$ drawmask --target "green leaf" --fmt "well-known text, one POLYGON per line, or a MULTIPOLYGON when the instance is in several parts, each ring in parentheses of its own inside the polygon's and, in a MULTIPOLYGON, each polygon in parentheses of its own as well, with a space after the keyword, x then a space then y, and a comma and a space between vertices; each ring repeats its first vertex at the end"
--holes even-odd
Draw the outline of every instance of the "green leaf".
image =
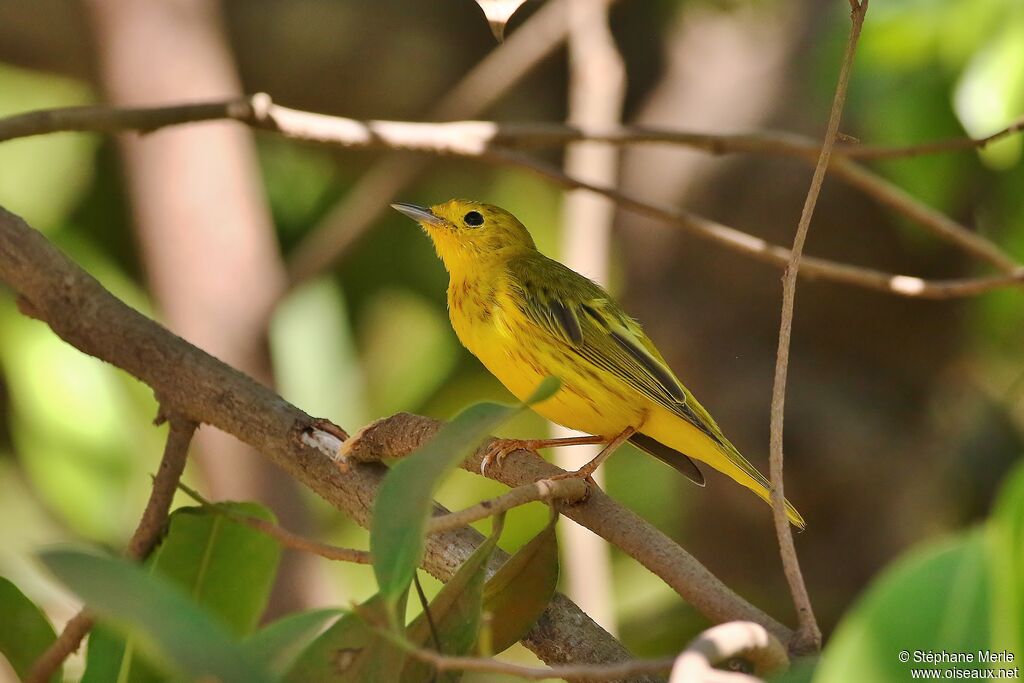
POLYGON ((484 590, 483 609, 491 614, 489 639, 491 652, 482 653, 488 655, 503 651, 523 638, 546 608, 554 594, 559 574, 558 551, 555 529, 556 515, 552 515, 551 521, 544 529, 506 561, 487 582, 484 590))
MULTIPOLYGON (((440 645, 440 651, 447 655, 464 655, 470 652, 477 640, 481 620, 484 583, 487 565, 501 534, 502 518, 495 518, 495 530, 467 559, 431 602, 429 608, 440 645)), ((421 613, 407 629, 407 637, 413 643, 422 647, 435 647, 426 613, 421 613)), ((409 659, 401 676, 402 683, 417 683, 430 681, 434 676, 434 669, 420 660, 409 659)), ((437 676, 438 681, 457 681, 461 672, 446 672, 437 676)))
POLYGON ((56 577, 83 599, 90 609, 102 617, 167 671, 188 678, 215 677, 226 683, 271 683, 272 677, 253 662, 224 626, 190 599, 179 586, 128 561, 71 550, 57 550, 41 553, 41 560, 56 577))
POLYGON ((1013 652, 1021 655, 1024 644, 1024 465, 1017 467, 1009 476, 1004 484, 986 529, 992 580, 992 649, 1013 652))
POLYGON ((391 642, 375 631, 371 623, 380 626, 386 625, 390 619, 388 602, 378 593, 361 606, 356 613, 346 614, 311 644, 299 657, 284 679, 289 683, 392 683, 397 680, 405 662, 406 654, 391 642))
MULTIPOLYGON (((86 667, 80 683, 106 683, 120 680, 123 667, 133 661, 132 656, 124 657, 127 644, 125 638, 118 633, 102 623, 98 623, 91 630, 87 640, 86 667)), ((159 675, 152 667, 144 665, 140 660, 136 666, 124 669, 124 680, 136 683, 141 680, 161 680, 159 675)))
POLYGON ((342 614, 342 610, 329 608, 312 610, 290 614, 264 627, 243 642, 243 646, 248 657, 276 675, 283 675, 292 665, 311 640, 321 629, 326 621, 342 614))
POLYGON ((276 573, 281 551, 279 544, 267 535, 234 520, 222 511, 234 515, 255 517, 276 523, 276 519, 269 509, 255 503, 220 503, 212 508, 185 507, 175 510, 170 517, 168 533, 153 555, 153 570, 183 586, 196 601, 218 617, 230 631, 240 636, 253 632, 265 608, 276 573))
MULTIPOLYGON (((484 438, 521 410, 524 406, 507 406, 490 403, 481 403, 469 407, 440 429, 433 439, 396 464, 382 483, 375 502, 369 545, 374 557, 374 570, 382 597, 390 604, 407 591, 422 553, 427 520, 431 513, 434 493, 443 476, 466 458, 484 438)), ((559 389, 558 379, 548 377, 544 380, 526 405, 546 400, 559 389)))
POLYGON ((991 587, 986 565, 985 537, 980 529, 954 539, 913 550, 884 572, 841 622, 823 654, 813 680, 823 682, 842 680, 874 681, 907 680, 910 668, 988 668, 983 664, 933 664, 914 662, 914 651, 926 652, 975 653, 989 648, 989 602, 991 587), (900 662, 900 651, 909 653, 910 663, 900 662))
MULTIPOLYGON (((0 577, 0 624, 0 652, 5 657, 19 679, 24 678, 37 658, 55 641, 57 635, 42 611, 11 582, 5 578, 0 577)), ((50 683, 58 683, 62 678, 59 671, 50 678, 50 683)))
MULTIPOLYGON (((280 546, 264 534, 232 519, 225 512, 275 521, 269 509, 253 503, 223 503, 210 507, 186 507, 175 510, 170 516, 167 534, 147 564, 151 572, 167 578, 185 590, 197 604, 205 608, 236 636, 247 635, 253 631, 265 607, 280 559, 280 546)), ((132 642, 126 642, 113 634, 107 633, 90 642, 84 683, 97 683, 114 678, 125 683, 145 683, 162 679, 159 673, 137 651, 132 642)))

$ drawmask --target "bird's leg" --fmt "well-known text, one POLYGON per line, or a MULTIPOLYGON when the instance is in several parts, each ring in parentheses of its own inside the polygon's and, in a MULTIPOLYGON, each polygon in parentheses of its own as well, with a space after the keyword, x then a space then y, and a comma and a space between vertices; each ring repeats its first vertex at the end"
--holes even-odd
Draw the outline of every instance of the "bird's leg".
POLYGON ((615 437, 588 463, 574 472, 569 472, 551 477, 549 479, 576 478, 586 478, 590 483, 594 483, 591 477, 604 461, 636 432, 635 428, 630 426, 625 429, 615 437))
POLYGON ((480 469, 481 475, 486 475, 487 468, 495 461, 499 463, 512 452, 519 449, 534 451, 543 448, 577 445, 588 445, 605 443, 606 439, 600 436, 577 436, 571 437, 544 439, 531 439, 527 440, 496 438, 491 440, 481 461, 480 469))

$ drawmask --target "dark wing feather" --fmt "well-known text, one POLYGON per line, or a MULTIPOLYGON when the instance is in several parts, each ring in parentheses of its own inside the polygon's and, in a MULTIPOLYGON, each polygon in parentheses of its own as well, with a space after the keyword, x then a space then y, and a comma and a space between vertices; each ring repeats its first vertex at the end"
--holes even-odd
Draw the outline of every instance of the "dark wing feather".
POLYGON ((685 419, 716 441, 722 443, 724 438, 713 420, 680 383, 637 323, 623 313, 607 294, 597 285, 557 262, 537 253, 508 262, 516 302, 524 315, 542 329, 563 342, 567 348, 584 360, 614 375, 645 396, 685 419))
POLYGON ((643 434, 635 434, 628 440, 635 446, 671 466, 699 486, 705 486, 705 477, 694 461, 684 454, 663 444, 655 439, 643 434))

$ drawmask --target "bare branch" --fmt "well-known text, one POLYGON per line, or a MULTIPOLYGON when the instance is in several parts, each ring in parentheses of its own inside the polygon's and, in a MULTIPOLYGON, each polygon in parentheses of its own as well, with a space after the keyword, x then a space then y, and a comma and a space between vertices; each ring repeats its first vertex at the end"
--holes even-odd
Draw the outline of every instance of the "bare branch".
MULTIPOLYGON (((165 410, 221 429, 252 445, 288 473, 360 524, 369 525, 372 503, 387 469, 375 464, 353 466, 344 472, 328 457, 305 443, 302 436, 322 425, 263 386, 178 337, 117 299, 19 218, 0 207, 0 275, 61 338, 82 351, 120 367, 154 389, 165 410)), ((604 663, 628 660, 629 652, 563 596, 557 594, 523 642, 547 662, 585 661, 604 663)), ((462 528, 428 536, 422 566, 442 580, 448 580, 484 538, 473 529, 462 528)), ((495 552, 490 568, 494 569, 507 559, 507 553, 495 552)))
MULTIPOLYGON (((747 256, 783 268, 788 265, 792 253, 785 248, 685 210, 650 203, 614 189, 568 176, 556 167, 511 150, 491 145, 501 127, 491 122, 465 122, 454 124, 419 124, 392 122, 365 122, 298 111, 273 105, 266 95, 256 95, 248 101, 219 103, 219 113, 208 108, 216 105, 188 105, 172 108, 186 121, 201 120, 197 117, 230 118, 261 128, 272 130, 292 139, 350 147, 383 147, 473 157, 490 164, 518 166, 565 188, 585 189, 607 197, 629 211, 674 225, 747 256)), ((1002 275, 940 280, 925 279, 811 257, 803 257, 800 274, 911 298, 944 299, 965 297, 1024 283, 1024 268, 987 240, 929 209, 879 178, 869 181, 871 173, 846 160, 836 159, 830 163, 836 173, 891 206, 916 219, 940 235, 1007 271, 1002 275)), ((100 107, 34 112, 0 120, 0 138, 61 130, 109 130, 112 124, 107 115, 113 110, 119 128, 148 130, 158 124, 171 126, 163 109, 114 110, 100 107)), ((755 151, 786 154, 802 158, 817 151, 817 146, 808 147, 798 136, 703 136, 693 144, 709 151, 755 151)), ((687 139, 685 134, 676 134, 676 142, 687 139)))
POLYGON ((771 405, 770 442, 770 475, 772 486, 771 499, 775 526, 783 567, 797 613, 798 629, 789 646, 796 652, 820 649, 821 635, 803 578, 785 509, 783 466, 783 431, 785 396, 797 277, 802 253, 816 204, 829 164, 829 159, 838 131, 844 105, 855 52, 869 0, 864 0, 853 10, 851 30, 842 63, 822 148, 800 218, 794 240, 791 257, 783 278, 783 290, 780 329, 771 405))
MULTIPOLYGON (((125 554, 131 559, 142 560, 150 553, 163 532, 175 491, 184 469, 190 444, 197 427, 196 423, 187 418, 172 413, 166 416, 169 427, 164 453, 158 470, 154 478, 153 488, 139 523, 129 542, 125 554)), ((84 608, 68 622, 60 635, 33 665, 26 678, 24 683, 45 683, 59 670, 66 658, 75 652, 94 624, 94 619, 84 608)), ((160 412, 164 416, 164 407, 160 412)))
POLYGON ((68 657, 78 650, 82 641, 94 626, 94 617, 83 609, 73 616, 67 623, 58 637, 36 661, 26 676, 24 683, 46 683, 57 672, 68 657))
MULTIPOLYGON (((491 163, 518 166, 564 187, 583 188, 611 198, 622 208, 684 229, 699 237, 715 242, 736 252, 778 267, 787 267, 792 254, 790 250, 731 227, 679 208, 644 201, 620 191, 567 176, 556 167, 510 150, 492 149, 482 153, 480 158, 491 163)), ((972 296, 996 289, 1024 284, 1024 266, 1017 266, 1011 274, 942 280, 925 279, 915 276, 896 274, 815 257, 803 257, 800 274, 810 278, 818 278, 911 298, 944 299, 972 296)))
POLYGON ((497 515, 527 503, 538 501, 552 502, 557 501, 566 504, 576 503, 584 499, 588 493, 587 483, 583 479, 573 478, 564 479, 544 479, 531 483, 523 484, 496 498, 482 502, 462 510, 430 518, 428 525, 428 533, 435 533, 461 527, 491 516, 497 515))

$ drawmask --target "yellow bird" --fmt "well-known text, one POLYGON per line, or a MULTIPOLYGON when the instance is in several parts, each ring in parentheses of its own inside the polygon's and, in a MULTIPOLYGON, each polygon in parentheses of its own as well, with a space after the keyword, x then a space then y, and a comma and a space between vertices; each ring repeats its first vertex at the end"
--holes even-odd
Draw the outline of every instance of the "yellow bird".
MULTIPOLYGON (((500 440, 490 454, 499 459, 516 448, 537 448, 583 443, 606 444, 601 453, 575 474, 588 477, 625 440, 673 466, 702 487, 705 479, 691 458, 707 463, 770 503, 770 483, 725 437, 711 416, 677 378, 637 322, 628 316, 599 285, 540 253, 526 228, 510 213, 493 205, 456 199, 429 208, 399 202, 391 206, 420 224, 432 241, 449 274, 448 305, 451 322, 460 341, 520 400, 525 400, 546 376, 556 376, 562 383, 558 393, 532 408, 549 420, 594 436, 536 440, 500 440)), ((806 522, 787 500, 786 509, 790 522, 802 530, 806 522)))

